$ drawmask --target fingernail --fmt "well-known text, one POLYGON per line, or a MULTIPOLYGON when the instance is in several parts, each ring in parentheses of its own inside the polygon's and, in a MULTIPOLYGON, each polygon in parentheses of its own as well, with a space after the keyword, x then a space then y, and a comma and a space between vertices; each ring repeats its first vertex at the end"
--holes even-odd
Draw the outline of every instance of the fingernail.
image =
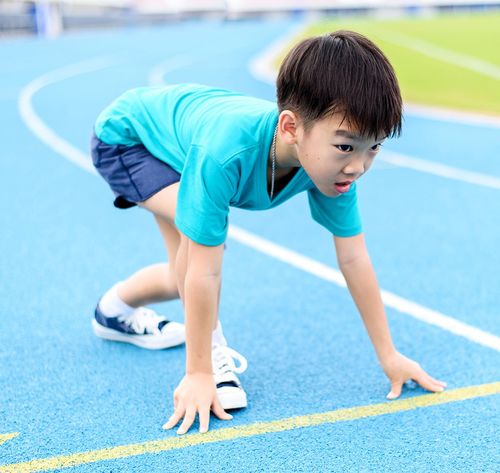
POLYGON ((439 392, 441 392, 445 389, 442 387, 441 387, 437 388, 438 393, 439 392))

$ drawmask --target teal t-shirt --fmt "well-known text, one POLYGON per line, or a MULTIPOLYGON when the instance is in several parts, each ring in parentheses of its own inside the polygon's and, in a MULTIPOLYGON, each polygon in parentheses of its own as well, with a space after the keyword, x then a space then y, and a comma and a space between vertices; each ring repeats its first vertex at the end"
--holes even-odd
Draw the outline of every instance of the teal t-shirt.
POLYGON ((353 236, 362 232, 355 185, 348 192, 337 197, 329 197, 320 193, 301 167, 284 188, 270 199, 267 189, 267 169, 269 152, 278 118, 278 111, 276 103, 223 89, 195 84, 179 84, 161 87, 145 87, 129 90, 119 97, 100 114, 95 125, 96 136, 106 143, 132 146, 141 143, 157 158, 167 163, 181 175, 175 221, 179 230, 191 239, 203 245, 214 246, 224 243, 227 233, 230 206, 252 210, 265 210, 279 205, 300 192, 307 191, 312 217, 334 235, 344 237, 353 236))

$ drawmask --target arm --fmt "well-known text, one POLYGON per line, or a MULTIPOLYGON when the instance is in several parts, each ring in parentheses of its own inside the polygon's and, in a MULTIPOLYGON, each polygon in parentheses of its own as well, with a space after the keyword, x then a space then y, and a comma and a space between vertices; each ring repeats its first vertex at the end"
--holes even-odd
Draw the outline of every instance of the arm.
POLYGON ((391 337, 379 288, 365 243, 363 233, 354 237, 344 238, 334 237, 339 267, 346 280, 350 292, 362 318, 379 360, 393 356, 396 351, 391 337))
POLYGON ((186 336, 186 373, 203 372, 212 374, 211 351, 212 334, 218 314, 218 295, 221 284, 221 270, 224 246, 220 245, 214 247, 201 245, 183 236, 183 242, 186 247, 186 269, 183 290, 183 300, 185 312, 186 336))
POLYGON ((373 345, 381 365, 391 382, 392 388, 387 398, 394 399, 400 395, 403 383, 409 379, 413 379, 427 389, 433 391, 442 391, 446 384, 431 377, 415 362, 398 353, 393 343, 388 325, 379 287, 376 278, 366 246, 363 234, 347 238, 333 237, 337 254, 337 260, 342 273, 346 280, 349 290, 358 309, 373 345))
POLYGON ((197 412, 199 412, 200 424, 200 432, 206 432, 208 428, 211 406, 219 418, 227 420, 233 418, 223 410, 217 399, 211 360, 212 332, 217 319, 218 305, 218 298, 221 282, 221 269, 224 245, 212 246, 200 245, 181 234, 181 243, 176 262, 176 269, 179 288, 185 311, 186 339, 186 374, 174 393, 174 413, 163 427, 167 429, 174 427, 183 416, 184 420, 176 433, 182 434, 188 431, 194 420, 197 412))

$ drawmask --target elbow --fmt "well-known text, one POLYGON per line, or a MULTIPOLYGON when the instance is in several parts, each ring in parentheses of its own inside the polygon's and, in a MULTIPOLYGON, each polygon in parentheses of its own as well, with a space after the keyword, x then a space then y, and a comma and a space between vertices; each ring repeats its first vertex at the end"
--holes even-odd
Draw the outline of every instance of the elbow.
POLYGON ((203 271, 196 268, 192 268, 188 267, 186 272, 185 279, 192 281, 208 281, 215 280, 217 281, 221 279, 221 271, 216 269, 203 268, 203 271))
POLYGON ((338 265, 342 272, 351 268, 366 264, 371 264, 363 233, 355 236, 342 238, 343 237, 334 237, 334 241, 338 265))
POLYGON ((199 298, 200 297, 205 298, 209 294, 214 294, 219 290, 221 283, 221 277, 215 273, 201 273, 191 272, 188 270, 185 277, 183 285, 184 295, 185 300, 190 299, 191 301, 193 297, 199 298))
POLYGON ((347 257, 338 257, 337 261, 339 268, 342 273, 349 272, 353 267, 357 268, 361 266, 365 266, 367 265, 371 266, 371 261, 368 253, 363 253, 361 254, 351 255, 347 257))

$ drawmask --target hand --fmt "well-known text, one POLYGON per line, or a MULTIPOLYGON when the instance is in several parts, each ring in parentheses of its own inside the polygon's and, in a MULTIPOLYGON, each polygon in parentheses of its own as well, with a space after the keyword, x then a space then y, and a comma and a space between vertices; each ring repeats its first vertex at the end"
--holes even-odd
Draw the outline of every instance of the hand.
POLYGON ((183 416, 184 419, 176 434, 185 434, 194 422, 197 412, 199 413, 200 428, 198 432, 203 433, 208 431, 210 416, 210 407, 219 419, 224 420, 231 420, 233 416, 225 412, 218 399, 213 374, 205 373, 196 373, 192 374, 186 374, 174 392, 174 413, 162 427, 167 430, 175 426, 183 416))
POLYGON ((387 399, 395 399, 399 397, 401 393, 403 384, 408 380, 412 379, 426 389, 433 392, 442 392, 446 386, 445 382, 434 379, 425 372, 418 363, 406 357, 398 352, 388 358, 380 361, 383 369, 391 383, 391 390, 387 396, 387 399))

